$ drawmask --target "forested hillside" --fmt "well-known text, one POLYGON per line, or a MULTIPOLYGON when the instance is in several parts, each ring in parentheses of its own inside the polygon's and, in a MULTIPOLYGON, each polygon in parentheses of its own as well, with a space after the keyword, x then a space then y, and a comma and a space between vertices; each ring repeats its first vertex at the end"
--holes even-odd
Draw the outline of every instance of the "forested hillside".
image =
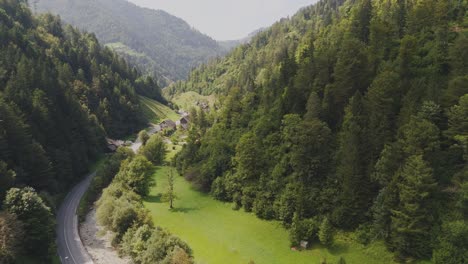
POLYGON ((186 145, 176 159, 177 168, 200 189, 210 193, 219 200, 234 202, 234 208, 254 212, 259 218, 280 220, 290 231, 291 244, 296 245, 302 240, 317 241, 330 246, 330 229, 353 231, 358 240, 365 245, 382 239, 398 260, 431 259, 436 263, 468 263, 468 202, 468 28, 467 1, 423 0, 323 0, 303 10, 290 19, 284 19, 258 35, 250 43, 237 48, 225 58, 218 59, 193 71, 187 81, 176 83, 167 89, 168 95, 192 90, 203 94, 217 94, 222 100, 222 109, 207 115, 203 111, 191 116, 195 123, 186 145))
POLYGON ((39 12, 47 11, 60 15, 68 23, 90 32, 94 32, 100 41, 112 48, 146 73, 158 78, 162 86, 176 80, 185 79, 190 70, 211 58, 224 54, 224 50, 216 41, 192 28, 186 22, 163 11, 142 8, 123 0, 39 0, 35 3, 39 12))
POLYGON ((0 201, 6 200, 1 207, 5 212, 0 212, 0 262, 5 263, 19 255, 32 255, 36 259, 45 259, 54 254, 53 196, 63 192, 87 172, 89 164, 106 148, 105 136, 120 137, 133 132, 145 125, 140 108, 137 91, 153 91, 160 95, 158 90, 154 90, 151 78, 143 78, 122 59, 109 49, 101 46, 93 35, 82 33, 70 26, 63 27, 59 18, 51 15, 32 16, 26 1, 0 0, 0 201), (12 189, 6 194, 12 186, 21 189, 12 189))

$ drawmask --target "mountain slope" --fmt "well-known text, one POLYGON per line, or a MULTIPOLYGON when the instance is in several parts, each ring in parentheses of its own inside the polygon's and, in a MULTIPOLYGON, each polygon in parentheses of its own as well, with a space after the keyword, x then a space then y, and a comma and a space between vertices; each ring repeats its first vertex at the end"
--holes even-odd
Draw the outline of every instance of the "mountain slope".
POLYGON ((245 37, 241 39, 235 40, 218 41, 219 44, 225 49, 229 51, 230 51, 236 47, 247 43, 258 34, 262 32, 266 28, 260 28, 250 33, 245 37))
POLYGON ((399 260, 433 258, 436 263, 466 263, 466 238, 468 232, 466 195, 468 191, 467 141, 468 85, 468 21, 466 1, 323 0, 314 5, 303 9, 290 19, 284 19, 253 38, 251 42, 237 48, 227 56, 195 69, 187 80, 173 84, 165 91, 170 95, 193 90, 204 95, 217 94, 223 107, 211 115, 200 112, 193 118, 195 125, 188 142, 176 159, 178 169, 200 189, 209 192, 218 199, 235 203, 234 208, 253 212, 260 218, 281 220, 290 230, 291 243, 298 246, 301 240, 331 245, 332 228, 356 232, 356 239, 365 244, 382 239, 399 260))
POLYGON ((66 22, 95 34, 101 42, 108 45, 126 57, 133 65, 137 65, 145 72, 153 74, 165 83, 186 78, 191 69, 213 57, 223 54, 224 50, 220 47, 216 41, 190 27, 186 22, 163 11, 141 8, 124 0, 38 0, 37 5, 38 11, 43 12, 48 11, 61 16, 66 22))
POLYGON ((16 177, 14 183, 27 185, 54 193, 62 190, 85 172, 90 160, 94 159, 105 147, 105 136, 120 137, 136 131, 145 124, 136 90, 152 90, 151 83, 142 78, 119 57, 107 48, 101 46, 93 35, 81 33, 70 26, 62 27, 61 20, 48 14, 34 19, 22 2, 1 0, 0 5, 0 132, 0 164, 6 164, 6 168, 15 172, 16 177))

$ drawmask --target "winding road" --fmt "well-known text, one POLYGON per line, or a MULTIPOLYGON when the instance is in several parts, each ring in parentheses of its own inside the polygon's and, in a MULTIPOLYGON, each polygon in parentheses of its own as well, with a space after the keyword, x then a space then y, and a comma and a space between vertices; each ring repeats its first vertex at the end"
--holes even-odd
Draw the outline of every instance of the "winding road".
POLYGON ((78 218, 76 213, 81 199, 89 186, 92 179, 95 175, 95 171, 89 175, 81 182, 72 189, 63 202, 57 214, 57 236, 58 254, 62 264, 89 264, 94 263, 84 247, 78 231, 78 218))
MULTIPOLYGON (((78 217, 76 213, 82 197, 88 188, 96 172, 90 174, 81 182, 72 189, 62 203, 57 214, 57 238, 58 254, 62 264, 90 264, 94 263, 92 259, 86 250, 81 240, 78 229, 79 222, 78 221, 78 217)), ((142 145, 141 140, 136 140, 130 147, 136 154, 138 150, 142 145)), ((151 135, 158 131, 152 128, 149 133, 151 135)))

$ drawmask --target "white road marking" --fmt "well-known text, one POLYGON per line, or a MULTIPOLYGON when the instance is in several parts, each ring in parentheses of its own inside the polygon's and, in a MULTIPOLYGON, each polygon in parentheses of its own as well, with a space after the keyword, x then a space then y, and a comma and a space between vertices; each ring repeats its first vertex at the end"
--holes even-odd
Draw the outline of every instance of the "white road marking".
MULTIPOLYGON (((70 256, 71 256, 73 263, 78 264, 73 256, 73 254, 68 243, 68 237, 66 228, 66 224, 64 227, 64 233, 65 243, 70 256)), ((70 206, 72 206, 75 199, 76 195, 78 192, 74 192, 70 202, 65 210, 65 222, 68 222, 66 221, 67 217, 67 212, 70 211, 70 206)), ((75 189, 79 189, 79 185, 78 187, 75 189)), ((73 193, 73 190, 72 191, 73 193)))

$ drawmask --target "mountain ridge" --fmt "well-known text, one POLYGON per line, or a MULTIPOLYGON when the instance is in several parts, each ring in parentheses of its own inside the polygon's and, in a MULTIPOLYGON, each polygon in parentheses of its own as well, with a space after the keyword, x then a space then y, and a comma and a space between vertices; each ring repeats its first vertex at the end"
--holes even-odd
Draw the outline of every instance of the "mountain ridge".
POLYGON ((144 72, 160 80, 162 86, 173 81, 185 78, 191 69, 212 58, 222 55, 226 52, 215 40, 195 29, 182 19, 174 16, 163 10, 157 10, 141 7, 124 0, 100 0, 94 1, 86 0, 82 1, 64 0, 38 0, 35 5, 39 13, 50 12, 60 15, 64 21, 87 31, 95 33, 98 38, 103 44, 122 43, 132 49, 146 56, 142 57, 132 56, 131 52, 118 51, 135 66, 139 67, 144 72))

